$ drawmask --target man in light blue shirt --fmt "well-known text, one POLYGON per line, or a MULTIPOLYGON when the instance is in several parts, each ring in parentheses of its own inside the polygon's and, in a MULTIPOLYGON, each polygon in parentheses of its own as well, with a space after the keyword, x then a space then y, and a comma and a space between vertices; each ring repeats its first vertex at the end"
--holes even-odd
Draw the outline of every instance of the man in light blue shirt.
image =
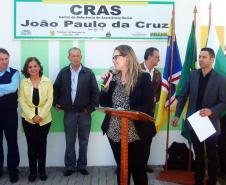
POLYGON ((3 172, 4 157, 3 146, 3 131, 7 142, 8 149, 7 160, 7 169, 9 173, 10 182, 13 183, 17 182, 19 178, 18 173, 19 157, 19 153, 17 139, 18 120, 17 109, 18 104, 17 100, 18 98, 17 91, 19 84, 19 72, 15 69, 9 67, 9 58, 10 56, 7 50, 0 48, 0 177, 2 176, 3 172))
POLYGON ((81 70, 82 66, 80 64, 77 70, 74 69, 72 65, 70 65, 71 77, 71 94, 72 102, 74 102, 76 96, 77 88, 78 80, 78 76, 81 70))
MULTIPOLYGON (((16 71, 12 77, 11 83, 7 84, 0 84, 0 97, 5 96, 3 95, 9 94, 13 92, 16 92, 18 88, 19 84, 19 73, 17 70, 17 73, 16 71)), ((5 73, 6 71, 10 73, 10 69, 8 66, 7 69, 3 71, 0 71, 0 77, 2 77, 5 73)))
POLYGON ((96 79, 94 74, 92 70, 86 67, 81 64, 82 55, 79 48, 74 47, 68 50, 68 60, 70 61, 70 65, 66 66, 60 71, 54 84, 54 103, 53 103, 57 110, 60 109, 64 110, 64 127, 66 140, 65 163, 65 167, 64 176, 69 176, 73 174, 76 169, 83 175, 88 175, 89 173, 86 168, 87 166, 87 150, 89 137, 91 126, 91 114, 99 104, 99 91, 96 79), (77 135, 78 133, 79 147, 79 154, 77 158, 76 154, 75 149, 75 144, 77 135))

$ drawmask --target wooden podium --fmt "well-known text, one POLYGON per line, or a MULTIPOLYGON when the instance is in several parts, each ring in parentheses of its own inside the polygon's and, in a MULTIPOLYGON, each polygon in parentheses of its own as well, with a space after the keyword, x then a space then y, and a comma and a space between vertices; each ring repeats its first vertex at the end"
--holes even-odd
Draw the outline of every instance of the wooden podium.
POLYGON ((145 121, 154 122, 154 118, 142 112, 134 111, 129 111, 116 109, 110 108, 101 108, 99 107, 95 109, 103 112, 109 115, 114 116, 120 117, 121 121, 121 151, 120 170, 120 185, 128 185, 128 121, 130 120, 134 120, 145 121))

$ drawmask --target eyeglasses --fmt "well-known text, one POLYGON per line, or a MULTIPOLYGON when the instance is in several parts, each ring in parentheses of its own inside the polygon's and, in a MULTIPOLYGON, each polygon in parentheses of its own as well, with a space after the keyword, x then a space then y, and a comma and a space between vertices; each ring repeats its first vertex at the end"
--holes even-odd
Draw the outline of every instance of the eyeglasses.
POLYGON ((112 59, 113 60, 117 60, 119 56, 124 56, 122 55, 114 55, 112 59))

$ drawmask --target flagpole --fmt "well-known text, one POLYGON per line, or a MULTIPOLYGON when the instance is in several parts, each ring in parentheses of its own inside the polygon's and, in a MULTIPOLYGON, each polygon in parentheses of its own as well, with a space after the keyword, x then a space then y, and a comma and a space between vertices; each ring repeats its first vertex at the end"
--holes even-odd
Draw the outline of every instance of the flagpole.
MULTIPOLYGON (((171 50, 170 53, 166 53, 169 58, 170 66, 169 76, 167 80, 169 85, 168 95, 167 102, 168 100, 167 107, 167 111, 168 115, 167 122, 167 128, 166 147, 166 155, 165 170, 161 172, 157 178, 158 180, 162 181, 173 182, 179 184, 183 184, 190 185, 194 184, 194 177, 192 172, 191 171, 191 159, 192 153, 190 153, 191 149, 191 145, 190 147, 189 156, 189 169, 185 171, 183 170, 178 170, 174 169, 170 170, 168 164, 168 156, 169 134, 170 116, 170 112, 171 108, 170 106, 172 101, 170 98, 172 94, 171 89, 172 91, 173 86, 172 82, 173 78, 172 75, 174 64, 173 62, 175 58, 174 57, 174 51, 176 51, 174 47, 174 42, 176 42, 175 29, 174 25, 175 19, 175 11, 173 7, 173 9, 171 23, 171 39, 170 37, 168 41, 170 44, 170 48, 166 48, 171 50)), ((194 22, 192 26, 192 30, 191 34, 190 35, 195 33, 192 33, 194 30, 194 25, 196 28, 196 16, 197 10, 195 6, 194 17, 194 22)), ((191 38, 191 41, 189 36, 189 38, 189 43, 193 41, 191 38)), ((190 52, 195 52, 197 51, 192 49, 190 52)), ((191 35, 193 36, 195 36, 196 35, 191 35)), ((196 55, 195 60, 197 57, 196 55)), ((196 44, 196 39, 195 42, 196 44)))
POLYGON ((171 50, 170 57, 170 77, 169 81, 168 100, 169 101, 168 106, 168 110, 167 127, 167 131, 166 144, 166 148, 165 165, 165 169, 168 170, 168 156, 169 140, 169 133, 170 117, 171 100, 171 99, 172 79, 173 62, 174 45, 173 42, 175 38, 175 31, 174 27, 175 19, 175 6, 173 6, 172 14, 171 25, 171 33, 170 48, 171 46, 170 52, 171 50))
MULTIPOLYGON (((198 10, 197 12, 197 8, 195 5, 194 9, 193 14, 194 12, 194 42, 196 46, 196 24, 197 16, 198 10)), ((195 49, 194 47, 194 51, 195 53, 195 49)))
POLYGON ((175 7, 173 6, 172 16, 171 21, 171 36, 170 40, 167 41, 170 42, 170 56, 169 60, 170 64, 169 79, 165 79, 168 81, 168 95, 167 102, 168 100, 167 107, 167 116, 168 114, 167 121, 167 126, 166 147, 165 170, 161 172, 157 178, 158 180, 163 181, 173 182, 179 184, 185 184, 189 185, 194 184, 194 180, 193 175, 191 172, 192 171, 174 170, 168 170, 168 158, 169 138, 169 132, 170 118, 171 104, 172 102, 171 97, 172 93, 171 91, 173 87, 172 86, 172 82, 173 78, 172 75, 173 71, 174 51, 174 42, 176 42, 175 29, 175 7))
POLYGON ((210 1, 209 8, 209 20, 208 33, 209 34, 210 29, 211 25, 212 15, 212 6, 210 1))
MULTIPOLYGON (((194 12, 194 45, 196 45, 196 25, 197 15, 198 11, 197 13, 197 8, 195 5, 194 9, 193 14, 194 12)), ((191 168, 192 158, 191 143, 189 141, 189 166, 188 171, 191 172, 191 168)), ((196 47, 194 47, 194 51, 192 52, 196 53, 196 47)))

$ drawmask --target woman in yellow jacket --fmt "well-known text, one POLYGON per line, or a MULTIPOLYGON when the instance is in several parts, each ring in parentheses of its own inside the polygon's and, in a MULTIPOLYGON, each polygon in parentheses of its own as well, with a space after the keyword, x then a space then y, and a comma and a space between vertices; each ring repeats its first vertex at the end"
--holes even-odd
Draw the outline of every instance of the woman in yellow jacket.
POLYGON ((29 173, 28 180, 31 182, 35 181, 38 171, 40 180, 46 180, 47 178, 45 169, 46 157, 46 153, 47 137, 51 123, 52 119, 50 110, 52 105, 53 97, 53 90, 51 82, 47 77, 43 76, 43 68, 39 60, 35 57, 29 57, 25 62, 22 72, 26 78, 21 81, 19 92, 19 101, 21 106, 22 116, 22 122, 27 142, 30 174, 29 173))

